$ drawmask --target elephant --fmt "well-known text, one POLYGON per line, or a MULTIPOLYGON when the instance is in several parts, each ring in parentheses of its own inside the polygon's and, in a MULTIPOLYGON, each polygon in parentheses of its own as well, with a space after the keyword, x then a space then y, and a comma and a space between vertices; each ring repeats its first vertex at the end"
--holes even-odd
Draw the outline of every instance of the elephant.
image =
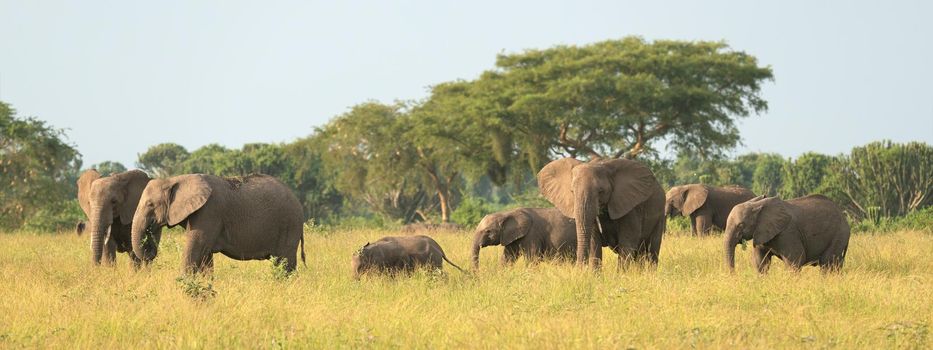
POLYGON ((138 252, 143 249, 142 236, 146 230, 155 227, 183 225, 186 229, 187 242, 182 254, 183 271, 187 273, 210 273, 213 269, 213 253, 221 253, 235 260, 260 260, 274 258, 278 264, 284 262, 285 272, 292 273, 296 267, 296 250, 301 243, 301 260, 305 261, 303 230, 304 216, 302 206, 291 190, 274 177, 259 174, 230 178, 201 174, 186 174, 163 179, 153 179, 145 188, 138 204, 132 226, 132 249, 138 252))
POLYGON ((691 184, 673 187, 666 193, 665 214, 670 217, 682 214, 689 217, 693 235, 708 235, 713 225, 722 231, 725 227, 727 218, 734 206, 755 197, 753 192, 745 188, 737 186, 716 187, 700 184, 691 184))
POLYGON ((503 265, 513 263, 521 254, 527 259, 533 261, 543 258, 551 257, 570 260, 574 257, 576 246, 576 233, 574 220, 564 216, 557 208, 520 208, 489 214, 482 219, 475 231, 472 252, 472 262, 474 271, 479 268, 479 254, 482 247, 494 245, 503 245, 504 249, 501 261, 503 265))
POLYGON ((804 265, 818 265, 824 273, 841 270, 845 259, 850 235, 850 227, 841 209, 830 199, 821 195, 810 195, 785 201, 775 197, 767 198, 760 196, 735 206, 728 218, 724 235, 725 261, 730 271, 734 271, 734 252, 737 244, 749 240, 753 242, 752 259, 760 275, 767 272, 772 257, 777 256, 795 271, 799 271, 804 265))
POLYGON ((432 238, 422 235, 413 236, 388 236, 371 243, 367 243, 352 256, 351 265, 354 278, 359 279, 362 274, 371 271, 376 271, 392 273, 405 272, 412 272, 416 267, 427 266, 436 270, 442 270, 443 260, 462 272, 463 270, 447 258, 439 244, 432 238))
POLYGON ((649 168, 637 161, 626 159, 599 159, 583 162, 570 157, 549 162, 538 173, 539 190, 563 215, 575 219, 577 244, 576 251, 576 261, 579 266, 589 262, 591 267, 598 268, 601 263, 602 247, 608 243, 619 256, 620 267, 624 260, 645 260, 654 265, 658 263, 658 255, 666 223, 664 215, 664 191, 649 168))
POLYGON ((138 252, 134 252, 131 242, 131 231, 134 214, 143 190, 151 179, 146 173, 140 170, 132 170, 102 177, 97 170, 91 169, 83 172, 77 181, 79 204, 87 218, 86 223, 80 222, 76 225, 76 231, 79 235, 86 229, 91 237, 90 249, 93 263, 99 265, 102 261, 111 266, 115 261, 117 252, 126 252, 136 268, 149 263, 156 257, 161 236, 161 229, 156 229, 145 232, 145 241, 138 252))

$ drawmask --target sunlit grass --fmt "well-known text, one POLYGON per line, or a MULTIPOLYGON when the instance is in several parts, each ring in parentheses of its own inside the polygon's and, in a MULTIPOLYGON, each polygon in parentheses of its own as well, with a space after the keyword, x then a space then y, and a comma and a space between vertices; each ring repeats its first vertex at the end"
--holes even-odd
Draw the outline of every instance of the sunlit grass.
MULTIPOLYGON (((239 262, 217 256, 214 278, 178 279, 183 236, 174 232, 164 236, 159 257, 151 268, 136 273, 124 254, 113 269, 90 266, 86 239, 68 235, 0 234, 0 323, 0 347, 125 348, 137 343, 145 348, 273 348, 277 347, 348 348, 627 348, 719 348, 737 345, 741 348, 930 348, 933 312, 933 234, 914 232, 853 236, 843 274, 824 276, 814 267, 795 275, 775 260, 770 275, 759 277, 752 270, 747 251, 737 250, 737 274, 729 275, 722 266, 721 239, 668 235, 663 243, 660 264, 656 270, 633 265, 619 272, 613 254, 607 250, 605 268, 596 274, 564 264, 544 263, 530 266, 521 261, 509 268, 497 266, 501 248, 483 249, 481 270, 475 275, 462 274, 447 266, 445 275, 422 271, 404 279, 370 275, 357 282, 350 277, 350 256, 361 245, 393 232, 361 230, 306 236, 308 265, 286 280, 276 273, 270 261, 239 262)), ((445 233, 435 237, 456 264, 469 266, 469 234, 445 233)))

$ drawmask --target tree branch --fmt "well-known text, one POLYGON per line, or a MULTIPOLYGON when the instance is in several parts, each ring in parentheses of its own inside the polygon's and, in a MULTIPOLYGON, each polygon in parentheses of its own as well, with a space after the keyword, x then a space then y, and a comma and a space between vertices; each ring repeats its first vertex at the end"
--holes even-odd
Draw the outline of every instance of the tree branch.
POLYGON ((562 122, 560 126, 559 142, 568 152, 573 154, 577 151, 582 151, 588 154, 592 158, 602 158, 603 156, 585 144, 585 143, 578 140, 573 140, 567 136, 568 126, 568 122, 562 122), (572 153, 568 147, 572 148, 576 151, 573 152, 572 153))

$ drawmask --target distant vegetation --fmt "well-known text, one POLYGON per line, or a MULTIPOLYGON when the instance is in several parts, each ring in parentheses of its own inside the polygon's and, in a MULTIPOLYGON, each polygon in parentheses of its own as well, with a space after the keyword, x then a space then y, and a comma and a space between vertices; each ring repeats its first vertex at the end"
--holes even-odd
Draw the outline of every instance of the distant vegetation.
MULTIPOLYGON (((192 151, 173 143, 156 144, 140 154, 136 166, 159 178, 188 172, 232 176, 260 172, 278 177, 295 191, 314 225, 391 226, 417 221, 456 222, 469 226, 490 211, 517 206, 550 206, 537 194, 535 174, 546 162, 559 157, 634 157, 651 165, 663 186, 687 183, 746 186, 757 193, 791 198, 813 193, 825 194, 844 207, 853 221, 867 226, 886 224, 930 206, 933 187, 933 146, 917 142, 903 144, 881 141, 853 148, 849 154, 831 155, 808 153, 791 160, 776 154, 756 153, 726 157, 741 139, 734 121, 767 110, 767 102, 759 96, 761 84, 773 78, 770 67, 760 67, 754 57, 719 42, 647 41, 634 37, 582 46, 561 46, 498 56, 494 67, 473 80, 435 84, 426 100, 387 104, 370 101, 353 106, 304 138, 285 144, 253 143, 234 150, 214 143, 192 151), (673 159, 662 158, 662 145, 678 156, 673 159)), ((0 229, 69 230, 82 215, 75 201, 75 180, 80 170, 92 167, 106 173, 126 170, 126 165, 114 162, 85 166, 74 146, 65 142, 64 132, 33 118, 18 118, 11 106, 0 102, 0 229)))

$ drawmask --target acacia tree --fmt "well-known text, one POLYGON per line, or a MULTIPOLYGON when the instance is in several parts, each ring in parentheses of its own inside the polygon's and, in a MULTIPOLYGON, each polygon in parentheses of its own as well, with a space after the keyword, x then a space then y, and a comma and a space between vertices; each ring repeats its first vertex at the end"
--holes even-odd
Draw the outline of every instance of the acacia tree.
POLYGON ((491 152, 497 139, 502 137, 495 128, 487 126, 469 110, 474 102, 470 94, 471 86, 469 82, 451 82, 433 86, 430 98, 414 107, 404 120, 406 132, 404 138, 411 141, 417 157, 416 164, 423 172, 425 180, 425 187, 433 190, 437 199, 442 222, 449 222, 455 199, 463 185, 462 178, 467 177, 476 179, 489 173, 491 177, 502 176, 502 164, 506 163, 509 155, 502 155, 498 152, 491 152))
POLYGON ((518 54, 500 55, 496 63, 497 69, 481 77, 507 86, 505 97, 509 99, 508 112, 523 125, 548 128, 553 151, 576 157, 635 157, 642 153, 655 151, 654 145, 662 141, 677 150, 689 150, 704 156, 715 155, 738 144, 739 138, 734 119, 767 110, 767 102, 759 96, 762 82, 773 79, 770 67, 759 67, 756 58, 741 51, 732 51, 724 42, 693 42, 662 40, 650 42, 634 36, 619 40, 611 40, 584 46, 559 46, 543 50, 529 50, 518 54))

